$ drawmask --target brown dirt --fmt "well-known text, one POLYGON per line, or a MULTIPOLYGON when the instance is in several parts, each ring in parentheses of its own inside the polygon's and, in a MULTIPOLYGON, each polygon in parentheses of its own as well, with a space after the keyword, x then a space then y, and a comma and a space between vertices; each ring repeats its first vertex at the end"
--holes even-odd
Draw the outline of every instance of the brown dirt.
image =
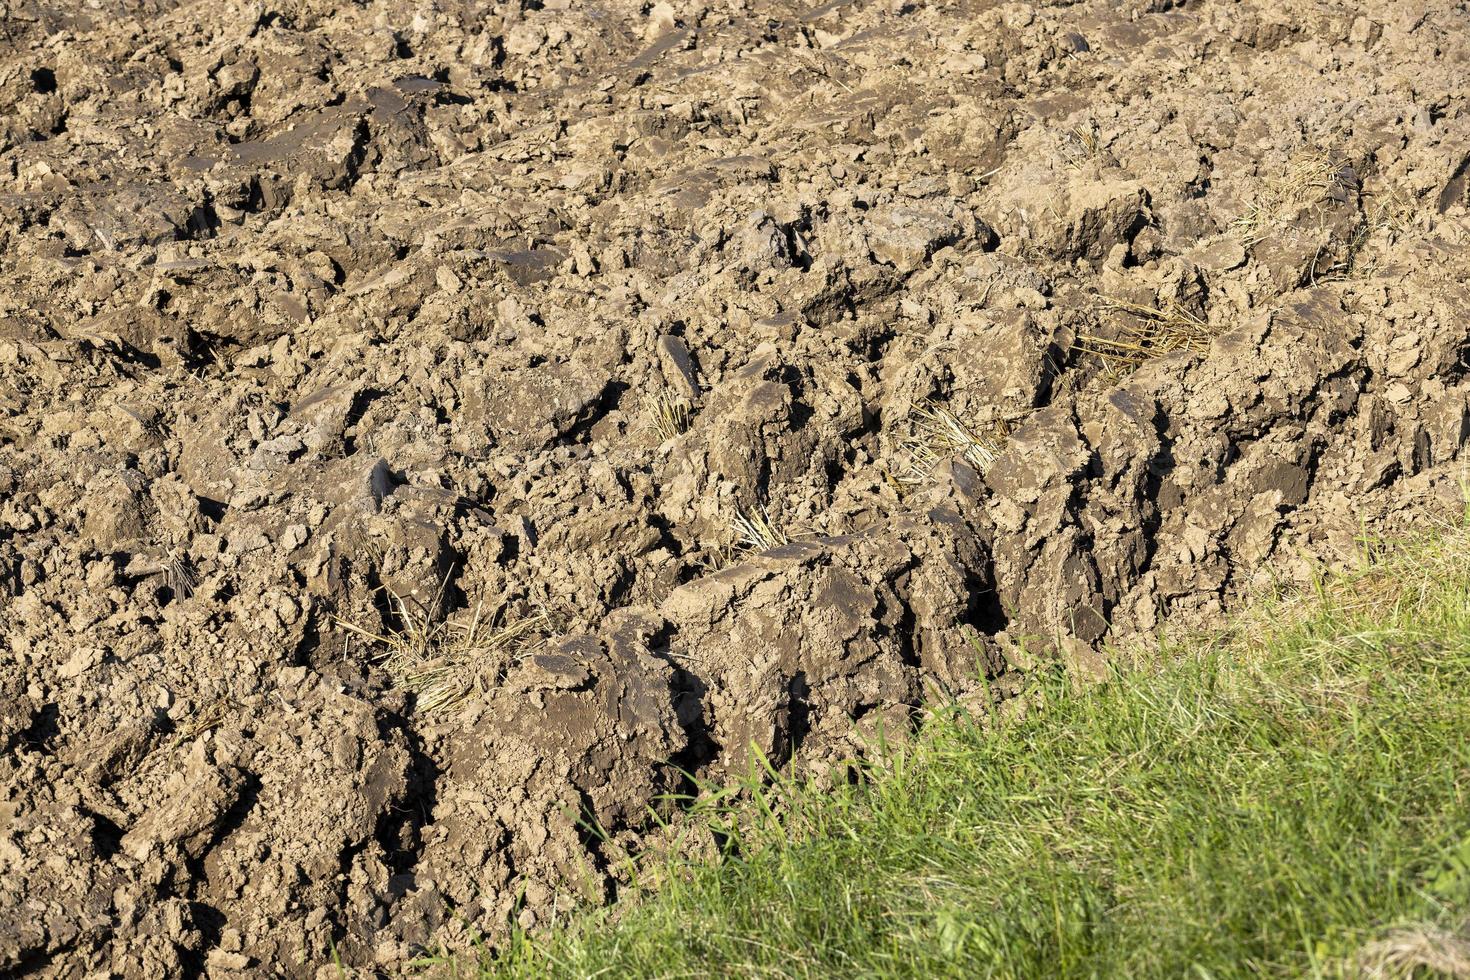
POLYGON ((1252 590, 1352 558, 1361 532, 1396 533, 1456 506, 1470 420, 1469 11, 1454 0, 1086 0, 1079 2, 598 3, 60 2, 0 0, 0 911, 0 971, 44 975, 311 974, 331 960, 393 972, 413 955, 616 893, 616 855, 637 844, 661 795, 744 766, 749 745, 817 767, 857 750, 879 724, 901 730, 927 695, 1008 697, 1047 652, 1096 671, 1105 643, 1213 619, 1252 590))

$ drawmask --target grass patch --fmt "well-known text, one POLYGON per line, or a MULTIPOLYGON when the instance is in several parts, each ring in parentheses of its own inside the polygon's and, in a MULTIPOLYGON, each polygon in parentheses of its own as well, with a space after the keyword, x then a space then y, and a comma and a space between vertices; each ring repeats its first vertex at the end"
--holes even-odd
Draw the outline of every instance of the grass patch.
POLYGON ((1465 974, 1470 871, 1470 532, 1456 531, 1394 552, 1304 598, 1267 603, 1219 638, 1165 643, 1107 682, 1078 693, 1064 677, 1039 678, 1018 714, 998 723, 951 708, 937 711, 916 736, 875 754, 854 784, 834 786, 766 776, 696 803, 690 824, 726 840, 722 856, 658 865, 659 887, 530 939, 521 933, 481 967, 487 976, 817 976, 1180 977, 1465 974))

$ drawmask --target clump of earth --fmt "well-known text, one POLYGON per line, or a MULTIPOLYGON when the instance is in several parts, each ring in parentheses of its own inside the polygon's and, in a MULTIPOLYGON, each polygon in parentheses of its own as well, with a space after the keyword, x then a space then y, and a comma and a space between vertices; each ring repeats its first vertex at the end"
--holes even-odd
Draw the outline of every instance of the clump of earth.
POLYGON ((114 4, 0 0, 0 867, 0 972, 37 976, 310 975, 334 965, 393 974, 424 952, 462 949, 612 898, 669 797, 744 771, 755 754, 817 772, 908 726, 936 698, 1002 712, 1042 664, 1092 675, 1135 638, 1216 622, 1244 597, 1352 562, 1374 538, 1417 531, 1461 507, 1470 422, 1470 10, 1451 0, 1148 0, 1012 3, 523 0, 114 4))

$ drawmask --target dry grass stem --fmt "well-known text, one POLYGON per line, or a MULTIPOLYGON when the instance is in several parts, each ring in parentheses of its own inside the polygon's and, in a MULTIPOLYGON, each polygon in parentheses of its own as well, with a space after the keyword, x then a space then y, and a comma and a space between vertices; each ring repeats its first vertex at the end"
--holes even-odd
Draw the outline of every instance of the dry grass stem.
POLYGON ((1101 359, 1113 375, 1122 375, 1152 358, 1182 350, 1207 352, 1216 332, 1205 320, 1174 304, 1166 304, 1161 309, 1110 297, 1103 297, 1101 310, 1119 315, 1117 336, 1083 335, 1078 338, 1078 348, 1101 359))
POLYGON ((900 446, 908 457, 904 471, 894 477, 901 489, 925 484, 940 464, 951 459, 960 459, 983 473, 988 469, 1002 450, 1005 436, 1003 428, 998 427, 987 433, 982 433, 951 411, 931 401, 927 401, 915 407, 910 416, 911 434, 900 446))
POLYGON ((1319 282, 1371 277, 1379 271, 1377 259, 1365 260, 1369 244, 1376 235, 1385 231, 1396 237, 1408 230, 1414 203, 1400 192, 1391 192, 1371 199, 1364 205, 1362 215, 1353 235, 1344 248, 1342 258, 1332 266, 1319 282))
POLYGON ((1323 203, 1330 197, 1332 189, 1342 181, 1343 165, 1327 154, 1312 152, 1300 155, 1290 162, 1281 176, 1262 180, 1260 197, 1231 225, 1234 231, 1246 245, 1251 246, 1263 239, 1275 226, 1298 215, 1306 208, 1323 203))
POLYGON ((1364 977, 1386 980, 1405 980, 1415 977, 1470 978, 1470 940, 1465 935, 1431 925, 1399 929, 1382 939, 1368 944, 1358 953, 1356 974, 1364 977))
POLYGON ((379 633, 337 618, 341 626, 377 647, 379 661, 398 683, 417 694, 417 707, 426 712, 436 712, 453 707, 475 692, 487 692, 529 645, 551 633, 551 616, 544 611, 520 619, 508 620, 498 616, 485 617, 482 603, 478 602, 468 623, 443 620, 438 614, 444 588, 442 584, 433 601, 427 606, 389 591, 398 628, 379 633))
POLYGON ((648 430, 656 435, 661 442, 666 441, 684 433, 689 429, 692 419, 692 408, 687 401, 664 388, 657 393, 646 397, 644 405, 647 418, 645 424, 648 430))
POLYGON ((192 596, 198 585, 198 574, 189 555, 179 549, 172 549, 166 556, 163 563, 166 584, 177 598, 186 599, 192 596))
POLYGON ((1100 134, 1095 123, 1085 126, 1073 126, 1064 138, 1061 147, 1063 157, 1068 167, 1075 169, 1101 158, 1102 150, 1102 143, 1100 134))
POLYGON ((790 538, 785 531, 773 522, 763 504, 748 511, 741 508, 732 523, 737 534, 739 550, 753 552, 767 551, 790 543, 790 538))

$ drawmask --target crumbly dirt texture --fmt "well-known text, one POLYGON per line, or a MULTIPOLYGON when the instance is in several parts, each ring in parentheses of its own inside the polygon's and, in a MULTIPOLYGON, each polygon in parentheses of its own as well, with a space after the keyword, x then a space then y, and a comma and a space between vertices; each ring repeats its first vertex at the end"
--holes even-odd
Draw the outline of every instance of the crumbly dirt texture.
POLYGON ((0 0, 0 973, 44 976, 335 975, 336 966, 395 974, 416 956, 504 936, 615 895, 666 796, 746 769, 751 749, 818 771, 907 726, 932 697, 1000 709, 1049 658, 1095 673, 1111 648, 1171 624, 1209 624, 1249 592, 1352 559, 1369 535, 1407 531, 1458 506, 1470 423, 1470 11, 1452 0, 1089 0, 1051 3, 721 0, 460 2, 0 0))

